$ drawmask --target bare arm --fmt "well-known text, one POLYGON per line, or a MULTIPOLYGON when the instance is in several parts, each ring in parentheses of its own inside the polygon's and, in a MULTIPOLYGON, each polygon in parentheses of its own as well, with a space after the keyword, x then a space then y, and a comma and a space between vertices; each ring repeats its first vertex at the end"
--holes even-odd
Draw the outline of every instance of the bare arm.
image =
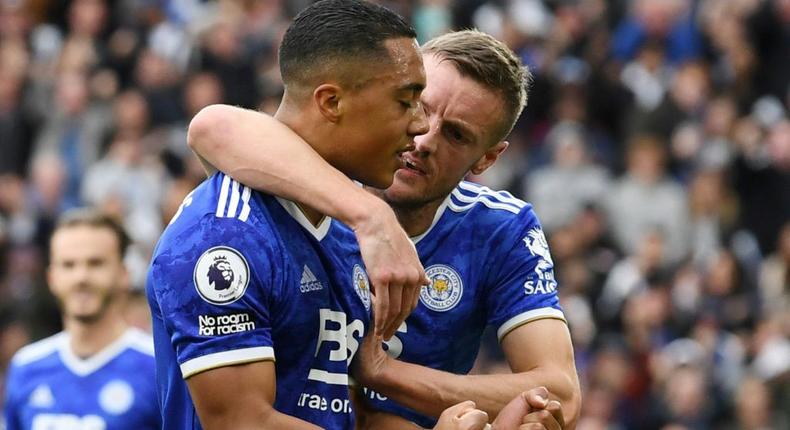
POLYGON ((187 379, 187 384, 203 428, 207 430, 218 429, 258 430, 271 429, 320 430, 321 428, 296 418, 278 412, 272 407, 275 397, 275 370, 274 363, 270 361, 260 361, 247 364, 222 367, 197 374, 187 379))
POLYGON ((271 116, 257 112, 224 105, 212 105, 201 110, 190 123, 187 142, 204 164, 209 175, 217 169, 252 188, 304 204, 347 224, 355 231, 374 292, 375 325, 376 331, 384 334, 385 338, 390 338, 416 305, 420 287, 428 282, 414 247, 398 223, 392 210, 381 200, 367 192, 325 161, 297 134, 271 116))
POLYGON ((191 121, 188 130, 188 144, 201 160, 209 176, 219 170, 252 188, 309 205, 322 213, 338 219, 353 227, 365 221, 372 208, 380 208, 384 203, 354 184, 348 177, 330 165, 297 134, 273 117, 255 111, 224 105, 211 105, 201 110, 191 121))
POLYGON ((431 416, 439 416, 445 408, 467 399, 475 401, 478 408, 495 418, 505 405, 523 392, 539 386, 547 387, 551 398, 560 401, 567 428, 574 428, 580 405, 580 390, 575 368, 570 337, 565 322, 554 319, 541 319, 521 326, 508 333, 502 341, 502 346, 514 374, 480 375, 458 375, 392 359, 385 354, 378 343, 367 338, 358 354, 359 364, 357 379, 367 386, 416 411, 431 416))

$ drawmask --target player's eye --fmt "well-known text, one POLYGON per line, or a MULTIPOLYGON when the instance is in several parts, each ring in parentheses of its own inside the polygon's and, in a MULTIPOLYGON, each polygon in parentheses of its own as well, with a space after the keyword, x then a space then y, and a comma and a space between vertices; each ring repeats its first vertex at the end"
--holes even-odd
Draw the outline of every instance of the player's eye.
POLYGON ((400 105, 406 109, 410 109, 414 107, 413 103, 409 100, 410 101, 399 100, 400 105))
POLYGON ((105 260, 104 259, 96 258, 91 258, 93 259, 89 259, 88 264, 89 267, 100 267, 104 265, 105 264, 105 260))
POLYGON ((466 141, 465 136, 461 131, 454 127, 448 127, 445 129, 446 134, 451 141, 456 142, 463 143, 466 141))

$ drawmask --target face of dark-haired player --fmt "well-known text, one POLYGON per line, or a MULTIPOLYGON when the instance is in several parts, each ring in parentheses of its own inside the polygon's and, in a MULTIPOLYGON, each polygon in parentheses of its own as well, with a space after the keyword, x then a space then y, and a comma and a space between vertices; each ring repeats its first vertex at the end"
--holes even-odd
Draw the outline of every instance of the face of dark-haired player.
POLYGON ((408 38, 394 38, 383 42, 391 59, 387 62, 367 64, 360 72, 367 83, 359 88, 348 91, 341 99, 343 115, 338 125, 343 152, 334 161, 335 166, 352 178, 374 187, 385 188, 391 184, 395 171, 402 166, 401 154, 414 148, 414 137, 428 131, 425 114, 420 104, 420 96, 426 80, 422 59, 415 40, 408 38))
POLYGON ((470 171, 478 175, 495 162, 507 144, 498 140, 497 134, 504 114, 504 101, 499 94, 468 77, 463 76, 450 61, 444 61, 436 54, 425 54, 424 61, 427 79, 427 86, 421 98, 429 123, 429 132, 415 138, 416 147, 403 155, 404 166, 395 173, 393 185, 383 192, 383 197, 394 206, 417 207, 446 197, 470 171))
POLYGON ((62 228, 56 231, 51 241, 51 259, 48 275, 50 289, 60 303, 62 312, 66 320, 75 320, 86 323, 97 321, 103 317, 112 303, 124 293, 128 284, 128 276, 119 251, 118 237, 111 229, 85 225, 77 225, 62 228))

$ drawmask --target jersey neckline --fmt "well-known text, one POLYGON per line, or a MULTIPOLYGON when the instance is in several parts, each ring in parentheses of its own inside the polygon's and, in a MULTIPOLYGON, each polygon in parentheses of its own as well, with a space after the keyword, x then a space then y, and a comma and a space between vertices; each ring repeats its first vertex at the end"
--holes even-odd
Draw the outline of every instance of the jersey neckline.
POLYGON ((133 342, 138 330, 134 328, 130 326, 122 335, 98 352, 89 357, 84 359, 76 356, 71 348, 70 343, 71 335, 67 332, 63 332, 59 340, 59 354, 63 363, 70 371, 79 376, 86 376, 93 373, 103 367, 123 352, 133 342))
POLYGON ((432 222, 426 231, 418 235, 414 236, 410 238, 415 245, 419 242, 432 231, 434 227, 438 222, 444 213, 450 201, 450 193, 445 198, 441 204, 437 209, 434 215, 432 222))
POLYGON ((276 199, 289 215, 309 233, 319 241, 321 241, 327 234, 331 225, 332 218, 327 216, 323 217, 317 226, 313 225, 295 202, 279 197, 275 196, 276 199))

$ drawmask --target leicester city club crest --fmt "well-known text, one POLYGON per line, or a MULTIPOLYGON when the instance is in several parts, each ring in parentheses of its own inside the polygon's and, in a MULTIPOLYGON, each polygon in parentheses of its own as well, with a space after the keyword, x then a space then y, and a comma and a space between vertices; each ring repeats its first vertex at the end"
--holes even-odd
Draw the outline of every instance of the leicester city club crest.
POLYGON ((430 286, 423 286, 420 293, 420 301, 427 307, 432 310, 439 312, 447 311, 455 307, 459 302, 463 293, 463 286, 460 275, 450 266, 440 264, 431 266, 426 269, 426 274, 431 281, 430 286))
POLYGON ((193 274, 195 286, 201 297, 209 303, 220 305, 224 305, 234 302, 244 295, 249 281, 249 267, 244 257, 235 249, 222 246, 218 246, 205 251, 198 260, 193 274))
POLYGON ((366 311, 370 309, 371 302, 370 293, 370 283, 365 271, 359 264, 355 264, 353 268, 353 281, 354 289, 365 307, 366 311))

